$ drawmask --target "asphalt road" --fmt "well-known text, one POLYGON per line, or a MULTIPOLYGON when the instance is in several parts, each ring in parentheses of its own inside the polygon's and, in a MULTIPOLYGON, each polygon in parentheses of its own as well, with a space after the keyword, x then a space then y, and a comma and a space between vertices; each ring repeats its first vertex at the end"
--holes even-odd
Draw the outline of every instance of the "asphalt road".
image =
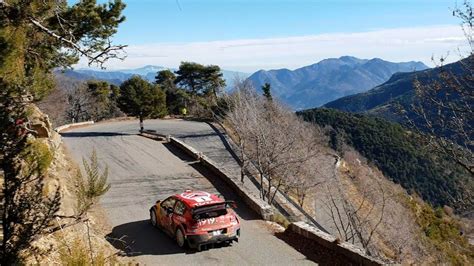
MULTIPOLYGON (((276 265, 315 264, 275 235, 274 235, 267 223, 259 219, 257 215, 236 198, 231 190, 220 180, 180 151, 170 145, 137 136, 138 123, 134 121, 123 121, 97 124, 90 126, 71 130, 62 134, 66 146, 75 161, 79 163, 95 148, 100 162, 109 166, 109 181, 112 187, 102 199, 101 203, 113 228, 108 237, 126 239, 126 246, 119 241, 109 240, 112 244, 137 261, 149 265, 201 264, 222 265, 276 265), (239 242, 227 247, 217 247, 199 252, 180 249, 171 238, 149 224, 149 208, 157 200, 186 189, 195 189, 221 193, 225 198, 237 200, 239 207, 237 211, 241 221, 242 234, 239 242)), ((145 122, 146 128, 154 129, 162 133, 167 133, 183 137, 212 134, 212 129, 205 123, 182 121, 150 120, 145 122)))

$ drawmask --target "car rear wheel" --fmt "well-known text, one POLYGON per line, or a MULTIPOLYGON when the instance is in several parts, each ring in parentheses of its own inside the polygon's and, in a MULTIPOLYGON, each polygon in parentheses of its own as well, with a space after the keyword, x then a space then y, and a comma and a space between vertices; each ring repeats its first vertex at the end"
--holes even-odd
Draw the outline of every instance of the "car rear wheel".
POLYGON ((186 243, 184 235, 181 229, 177 229, 175 235, 176 241, 177 243, 180 248, 184 248, 186 243))
POLYGON ((153 226, 156 227, 158 226, 156 215, 156 214, 155 210, 151 210, 150 213, 150 221, 153 226))

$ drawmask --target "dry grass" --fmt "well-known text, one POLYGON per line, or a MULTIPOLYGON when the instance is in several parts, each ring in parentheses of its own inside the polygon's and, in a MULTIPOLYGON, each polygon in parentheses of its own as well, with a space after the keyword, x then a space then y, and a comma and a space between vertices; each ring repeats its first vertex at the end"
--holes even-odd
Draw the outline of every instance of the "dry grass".
POLYGON ((280 225, 286 229, 291 223, 285 216, 278 211, 278 210, 275 209, 273 210, 274 214, 272 217, 271 221, 276 223, 280 225))

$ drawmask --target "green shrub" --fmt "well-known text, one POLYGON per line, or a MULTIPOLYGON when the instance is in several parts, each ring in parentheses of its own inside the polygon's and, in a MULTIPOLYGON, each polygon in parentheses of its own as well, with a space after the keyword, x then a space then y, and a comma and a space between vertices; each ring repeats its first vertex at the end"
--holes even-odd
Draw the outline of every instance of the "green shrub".
POLYGON ((91 257, 91 253, 84 243, 84 241, 78 238, 76 238, 70 243, 61 242, 59 250, 59 255, 60 265, 73 266, 90 266, 88 265, 97 266, 103 266, 108 264, 113 265, 113 261, 108 263, 106 256, 102 250, 92 252, 92 259, 91 257))
POLYGON ((100 196, 104 195, 110 188, 110 184, 107 183, 108 175, 108 169, 107 165, 101 174, 96 152, 97 151, 93 150, 88 163, 83 157, 83 165, 86 173, 86 177, 83 177, 79 171, 76 178, 76 188, 75 192, 77 200, 76 206, 78 215, 81 215, 85 213, 99 200, 100 196))
POLYGON ((26 149, 22 152, 22 156, 25 160, 26 165, 25 166, 25 171, 36 172, 39 176, 45 173, 49 167, 53 159, 53 154, 50 149, 48 145, 41 140, 37 139, 29 139, 26 149))
POLYGON ((413 199, 409 200, 407 198, 407 204, 412 210, 416 217, 416 221, 423 233, 425 240, 432 244, 446 261, 453 265, 472 265, 474 262, 474 248, 470 246, 467 239, 461 234, 462 228, 456 218, 449 215, 441 208, 433 209, 430 205, 425 203, 420 200, 413 199))
POLYGON ((286 230, 291 223, 286 217, 277 210, 275 209, 273 209, 274 215, 273 213, 272 220, 272 221, 279 224, 285 228, 286 230))

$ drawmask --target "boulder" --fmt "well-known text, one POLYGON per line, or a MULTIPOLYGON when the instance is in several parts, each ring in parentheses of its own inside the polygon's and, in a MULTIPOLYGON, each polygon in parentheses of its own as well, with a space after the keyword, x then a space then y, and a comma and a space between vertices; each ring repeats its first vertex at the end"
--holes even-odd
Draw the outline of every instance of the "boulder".
POLYGON ((45 123, 34 123, 36 124, 31 124, 30 128, 35 131, 34 136, 37 138, 49 138, 50 136, 50 132, 45 123))
POLYGON ((46 114, 42 113, 40 109, 35 105, 31 105, 29 108, 29 116, 28 116, 30 123, 30 128, 36 132, 35 134, 34 132, 35 137, 40 138, 49 138, 51 135, 52 126, 48 116, 46 114))

